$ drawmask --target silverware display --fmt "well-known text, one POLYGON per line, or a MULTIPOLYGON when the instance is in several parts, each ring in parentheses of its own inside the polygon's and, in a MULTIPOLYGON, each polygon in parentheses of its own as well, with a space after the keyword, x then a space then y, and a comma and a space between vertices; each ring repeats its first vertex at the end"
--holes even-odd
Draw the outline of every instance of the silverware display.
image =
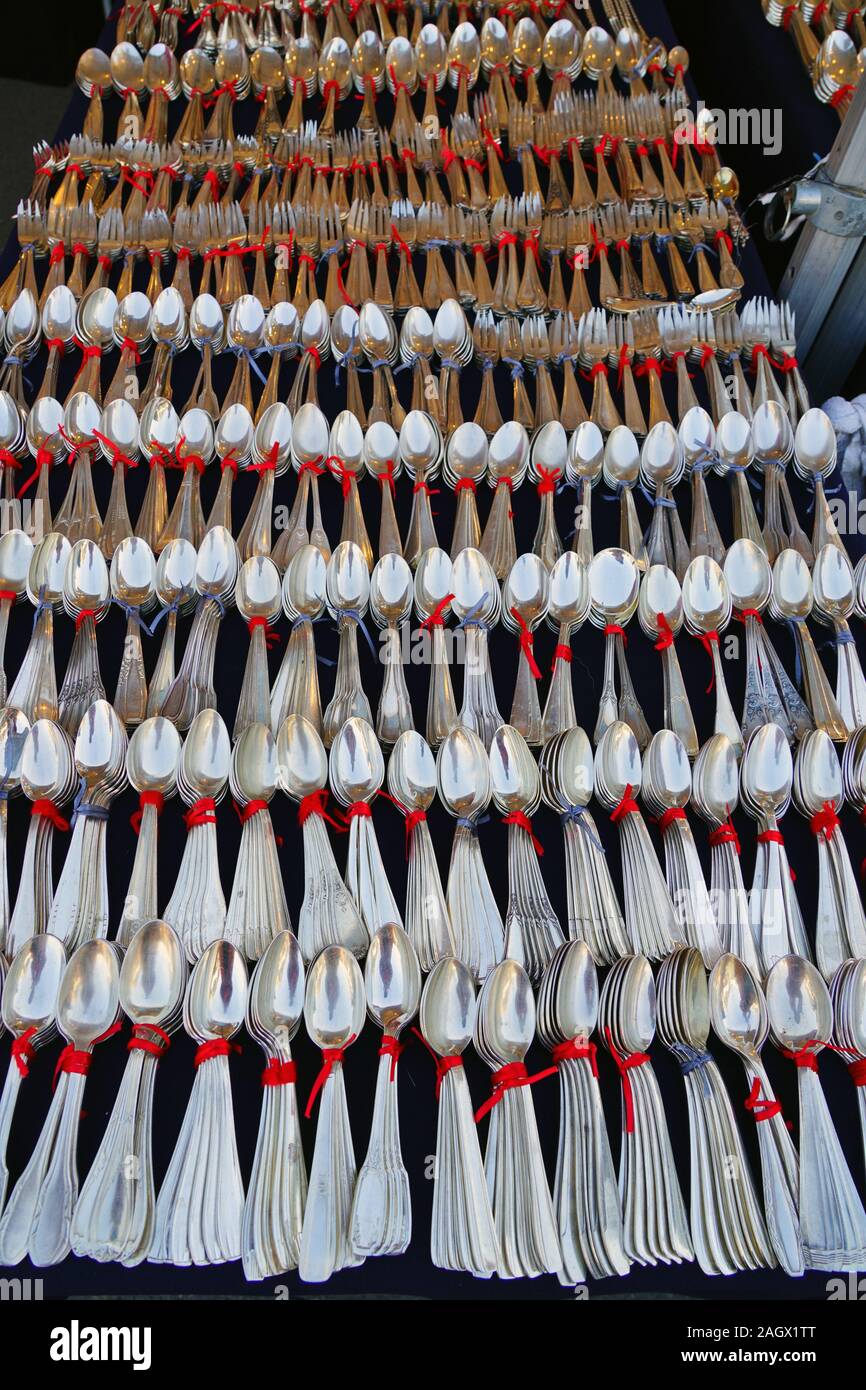
MULTIPOLYGON (((18 260, 0 290, 0 459, 4 463, 0 550, 0 1011, 13 1045, 0 1102, 0 1264, 56 1265, 70 1252, 99 1261, 203 1266, 235 1261, 254 1283, 292 1272, 310 1284, 423 1243, 413 1165, 437 1114, 429 1256, 438 1269, 509 1280, 554 1275, 565 1288, 660 1264, 692 1263, 708 1276, 752 1270, 857 1270, 866 1260, 866 1215, 835 1128, 857 1111, 866 1143, 866 918, 849 815, 866 807, 866 687, 857 644, 866 615, 866 565, 853 561, 828 496, 839 459, 829 416, 809 405, 789 305, 748 297, 737 178, 713 145, 678 138, 689 56, 647 37, 629 0, 603 0, 604 28, 585 6, 443 9, 346 3, 167 6, 121 5, 113 51, 87 50, 75 78, 89 105, 80 133, 38 151, 34 185, 17 209, 18 260), (130 1025, 129 1054, 80 1188, 76 1156, 81 1094, 95 1047, 117 1031, 120 1012, 130 1025), (232 1079, 241 1028, 265 1055, 254 1139, 232 1079), (761 1055, 768 1036, 797 1068, 799 1124, 796 1148, 761 1055), (826 1047, 849 1066, 858 1103, 827 1105, 816 1060, 826 1047), (817 906, 794 883, 781 825, 815 845, 817 906), (181 1023, 195 1066, 186 1093, 155 1080, 181 1023), (65 1039, 52 1096, 28 1070, 58 1031, 65 1039), (558 1136, 547 1172, 544 1087, 558 1075, 558 1136), (20 1114, 40 1092, 42 1129, 22 1162, 20 1114), (727 1049, 744 1063, 746 1097, 715 1059, 727 1049), (602 1101, 618 1077, 622 1116, 614 1138, 602 1101), (427 1060, 412 1036, 435 1058, 435 1102, 416 1085, 427 1060), (755 1121, 758 1184, 740 1130, 755 1121), (491 1092, 472 1116, 481 1063, 491 1092), (668 1082, 663 1053, 679 1064, 684 1088, 668 1082), (115 803, 129 792, 135 839, 115 803), (747 890, 740 838, 755 860, 747 890)), ((828 33, 811 69, 817 94, 843 107, 848 50, 828 33)))

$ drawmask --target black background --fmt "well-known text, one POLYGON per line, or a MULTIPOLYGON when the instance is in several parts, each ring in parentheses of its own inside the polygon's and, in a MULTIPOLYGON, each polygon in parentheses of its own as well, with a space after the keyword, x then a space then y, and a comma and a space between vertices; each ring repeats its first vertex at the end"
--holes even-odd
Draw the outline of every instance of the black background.
MULTIPOLYGON (((399 1066, 404 1156, 413 1186, 414 1232, 411 1249, 400 1259, 376 1260, 334 1277, 323 1290, 302 1288, 295 1273, 256 1286, 245 1285, 240 1265, 192 1270, 144 1265, 133 1271, 70 1258, 58 1268, 38 1272, 25 1265, 10 1273, 43 1277, 45 1297, 273 1294, 273 1284, 287 1286, 293 1294, 440 1298, 572 1298, 555 1281, 483 1282, 435 1270, 428 1255, 432 1185, 424 1173, 436 1144, 432 1062, 420 1044, 412 1043, 399 1066)), ((773 1271, 714 1280, 689 1266, 633 1270, 627 1279, 591 1285, 590 1298, 666 1296, 732 1299, 824 1298, 827 1276, 814 1274, 794 1282, 773 1271)), ((702 51, 691 7, 672 3, 669 9, 683 12, 682 37, 694 53, 693 70, 713 78, 700 92, 709 105, 728 105, 728 84, 739 78, 732 51, 715 47, 737 35, 729 7, 699 7, 713 19, 702 51)), ((154 1147, 157 1177, 166 1170, 191 1086, 193 1043, 179 1034, 161 1068, 156 1090, 154 1147)), ((125 1042, 117 1037, 98 1049, 87 1086, 79 1147, 79 1173, 85 1174, 101 1139, 126 1059, 125 1042)), ((14 1183, 32 1149, 48 1106, 58 1044, 38 1055, 22 1093, 9 1147, 10 1181, 14 1183)), ((369 1024, 346 1058, 346 1081, 358 1164, 363 1161, 372 1106, 379 1037, 369 1024)), ((249 1172, 257 1131, 263 1056, 255 1044, 244 1038, 244 1052, 231 1062, 238 1143, 244 1172, 249 1172)), ((831 1108, 856 1179, 864 1192, 855 1092, 839 1058, 824 1053, 820 1066, 831 1108)), ((588 624, 574 639, 573 679, 579 721, 591 732, 595 722, 603 657, 603 635, 588 624)), ((216 674, 219 708, 231 728, 249 639, 235 611, 225 617, 217 651, 216 674)), ((128 818, 137 802, 129 792, 114 803, 109 826, 109 867, 113 917, 118 918, 135 850, 128 818)), ((685 1192, 688 1184, 688 1133, 683 1083, 672 1061, 658 1044, 652 1049, 685 1192)), ((662 690, 658 656, 633 622, 628 653, 639 697, 653 729, 661 726, 662 690)), ((783 825, 806 921, 812 921, 816 900, 815 847, 806 824, 792 810, 783 825)), ((272 806, 290 909, 296 918, 302 894, 301 839, 290 804, 279 795, 272 806)), ((712 732, 713 700, 706 692, 710 664, 701 646, 683 634, 677 645, 702 742, 712 732)), ((392 805, 382 800, 373 811, 383 858, 399 901, 403 900, 406 871, 402 820, 392 805)), ((545 848, 543 871, 554 907, 565 918, 565 888, 561 830, 551 813, 540 810, 535 825, 545 848)), ((160 903, 169 898, 184 844, 181 808, 176 799, 165 806, 160 833, 160 903)), ((501 711, 508 717, 518 654, 516 639, 498 629, 491 636, 491 657, 501 711)), ((786 112, 796 110, 795 127, 817 139, 824 116, 796 65, 784 93, 786 112)), ((103 680, 112 698, 126 619, 112 609, 98 631, 103 680)), ((557 1082, 551 1079, 533 1090, 551 1182, 558 1124, 557 1082)), ((500 905, 504 906, 506 830, 494 818, 481 832, 482 849, 500 905)), ((228 898, 241 830, 228 800, 218 808, 221 877, 228 898)), ((528 481, 514 497, 518 552, 532 548, 539 502, 528 481)), ((25 800, 9 803, 10 886, 13 897, 30 814, 25 800)), ((618 507, 606 499, 603 483, 593 497, 595 548, 618 543, 618 507)), ((768 1046, 765 1060, 787 1115, 796 1121, 795 1070, 768 1046)), ((600 1055, 601 1086, 616 1157, 620 1116, 618 1079, 607 1055, 600 1055)), ((11 679, 27 646, 32 616, 26 605, 11 620, 6 665, 11 679)), ((294 1045, 302 1104, 318 1069, 318 1055, 301 1027, 294 1045)), ((444 809, 435 803, 428 817, 444 878, 454 826, 444 809)), ((743 33, 772 43, 765 51, 783 63, 791 41, 746 19, 753 6, 741 5, 743 33)), ((321 480, 325 524, 333 545, 339 540, 341 500, 337 483, 321 480)), ((712 1043, 738 1110, 747 1092, 739 1061, 712 1043)), ((433 502, 440 542, 448 548, 455 509, 453 495, 443 486, 433 502)), ((174 364, 174 400, 182 409, 198 363, 192 349, 174 364)), ((638 9, 647 31, 672 41, 673 32, 661 3, 643 0, 638 9)), ((407 675, 417 726, 423 730, 428 670, 410 665, 407 675)), ((759 186, 755 151, 731 151, 747 196, 759 186)), ((724 537, 731 537, 727 484, 713 476, 708 484, 724 537)), ((465 1058, 472 1094, 479 1103, 488 1090, 489 1074, 469 1048, 465 1058)), ((241 476, 233 489, 236 531, 254 494, 255 476, 241 476)), ((73 624, 61 616, 56 623, 55 650, 60 681, 71 645, 73 624)), ((331 416, 344 402, 344 385, 334 390, 331 363, 320 379, 320 399, 331 416)), ((378 527, 378 488, 369 478, 360 485, 365 514, 374 543, 378 527)), ((738 813, 745 881, 749 884, 754 858, 754 825, 738 813)), ((365 687, 375 707, 381 675, 362 640, 359 656, 365 687)), ((767 280, 752 244, 743 258, 750 292, 768 292, 767 280)), ((542 627, 535 640, 545 696, 555 635, 542 627)), ((855 864, 866 850, 863 828, 849 810, 842 817, 855 864)), ((479 385, 478 373, 468 368, 460 380, 464 412, 471 419, 479 385)), ((566 490, 554 503, 562 537, 573 527, 574 494, 566 490)), ((620 888, 617 832, 599 816, 600 832, 620 888)), ((742 697, 743 660, 726 662, 726 676, 735 707, 742 697)), ((136 515, 147 478, 143 465, 128 478, 131 515, 136 515)), ((405 534, 412 491, 405 477, 397 485, 397 513, 405 534)), ((235 111, 238 131, 252 130, 258 108, 250 98, 235 111)), ((320 654, 336 656, 336 635, 323 623, 315 631, 320 654)), ((806 165, 785 145, 783 171, 764 174, 763 185, 806 165)), ((111 472, 101 461, 94 470, 98 498, 105 511, 111 472)), ((79 130, 86 102, 76 93, 62 132, 79 130)), ((770 624, 773 640, 792 671, 790 637, 770 624)), ((292 504, 293 473, 277 481, 276 504, 292 504)), ((219 479, 213 466, 202 484, 206 515, 219 479)), ((752 1121, 741 1111, 746 1144, 759 1174, 752 1121)), ((783 103, 753 87, 736 104, 783 103)), ((808 494, 790 477, 801 518, 808 525, 808 494)), ((223 359, 216 367, 216 390, 226 390, 233 364, 223 359)), ((58 506, 68 481, 63 468, 52 481, 52 505, 58 506)), ((503 414, 509 414, 510 385, 504 372, 498 386, 503 414)), ((312 1154, 315 1117, 302 1123, 308 1162, 312 1154)), ((546 1054, 536 1043, 527 1060, 531 1070, 546 1065, 546 1054)), ((27 370, 35 392, 45 362, 41 354, 27 370)), ((59 397, 67 392, 76 364, 68 360, 61 376, 59 397)), ((324 701, 330 697, 333 670, 319 670, 324 701)), ((478 503, 483 525, 493 493, 481 488, 478 503)), ((107 129, 121 107, 117 99, 106 102, 107 129)), ((65 851, 64 836, 55 836, 57 874, 65 851)), ((158 639, 145 643, 148 670, 155 660, 158 639)), ((343 125, 355 118, 349 101, 339 114, 343 125)), ((687 522, 688 496, 684 485, 678 500, 687 522)), ((282 375, 282 398, 291 384, 292 366, 282 375)), ((408 373, 396 379, 407 405, 408 373)), ((389 121, 390 99, 381 97, 380 112, 389 121)), ((179 624, 179 655, 190 620, 179 624)), ((270 657, 273 675, 282 656, 279 647, 270 657)), ((696 838, 704 853, 704 830, 695 822, 696 838)), ((851 537, 852 555, 860 554, 860 537, 851 537)), ((649 522, 649 508, 638 498, 642 519, 649 522)), ((832 680, 835 656, 824 654, 832 680)), ((169 473, 171 497, 180 478, 169 473)))

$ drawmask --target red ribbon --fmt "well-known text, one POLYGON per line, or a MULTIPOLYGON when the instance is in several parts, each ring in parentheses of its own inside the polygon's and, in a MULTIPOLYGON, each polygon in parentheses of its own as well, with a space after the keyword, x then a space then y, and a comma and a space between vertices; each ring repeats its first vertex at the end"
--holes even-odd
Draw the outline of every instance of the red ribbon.
POLYGON ((38 1031, 35 1025, 32 1025, 19 1036, 15 1038, 11 1045, 11 1055, 22 1077, 26 1077, 29 1073, 29 1067, 35 1056, 36 1050, 31 1041, 38 1031))
POLYGON ((327 789, 322 788, 305 796, 300 802, 297 816, 298 824, 302 827, 310 816, 315 815, 320 817, 329 823, 339 833, 346 833, 346 827, 328 814, 325 809, 329 795, 327 789))
POLYGON ((155 1057, 159 1060, 171 1046, 171 1040, 169 1034, 155 1024, 140 1025, 136 1024, 132 1028, 132 1035, 127 1045, 127 1051, 141 1050, 155 1057), (155 1039, 148 1035, 153 1033, 159 1036, 155 1039))
POLYGON ((77 1050, 71 1042, 61 1051, 56 1064, 52 1087, 56 1087, 58 1076, 62 1073, 82 1075, 86 1076, 89 1071, 93 1055, 92 1048, 119 1032, 122 1026, 119 1020, 91 1043, 91 1050, 77 1050))
POLYGON ((515 811, 503 818, 502 823, 508 825, 514 825, 525 831, 528 835, 538 856, 543 856, 544 852, 543 846, 533 832, 531 820, 521 811, 515 811))
POLYGON ((277 1058, 269 1058, 266 1066, 261 1075, 261 1085, 270 1087, 295 1084, 297 1077, 296 1065, 293 1060, 282 1061, 277 1058))
POLYGON ((354 817, 367 818, 372 818, 372 813, 369 804, 363 801, 359 801, 351 804, 343 814, 343 818, 347 825, 354 817))
POLYGON ((533 643, 533 634, 527 625, 522 615, 517 608, 511 607, 510 613, 517 623, 519 630, 519 641, 521 649, 527 661, 532 676, 537 680, 541 678, 541 671, 534 656, 533 643))
POLYGON ((405 824, 407 845, 407 855, 413 832, 416 826, 426 821, 426 812, 421 809, 417 809, 406 814, 405 824))
POLYGON ((254 799, 249 802, 243 807, 239 806, 237 802, 234 803, 236 812, 241 825, 245 824, 256 815, 260 813, 268 810, 268 802, 260 799, 254 799))
POLYGON ((612 623, 608 623, 603 630, 605 636, 612 635, 620 637, 623 641, 624 645, 627 645, 627 635, 622 626, 612 623))
POLYGON ((736 854, 740 855, 741 849, 740 842, 736 831, 732 823, 729 821, 724 823, 709 834, 708 840, 711 847, 728 843, 734 846, 736 854))
POLYGON ((814 1049, 819 1044, 813 1041, 806 1044, 802 1048, 795 1050, 781 1049, 782 1055, 793 1061, 797 1068, 818 1072, 818 1061, 814 1049))
MULTIPOLYGON (((778 830, 767 830, 758 834, 756 838, 758 844, 775 843, 784 847, 784 839, 782 833, 778 830)), ((792 882, 796 882, 796 875, 792 867, 788 866, 792 882)))
POLYGON ((271 626, 267 618, 263 616, 257 616, 248 620, 247 625, 251 637, 257 628, 261 628, 264 630, 266 646, 269 650, 280 641, 280 636, 271 626))
POLYGON ((605 1032, 609 1049, 621 1078, 623 1099, 625 1110, 625 1121, 624 1132, 630 1134, 634 1132, 634 1100, 629 1071, 646 1063, 651 1060, 647 1053, 635 1052, 626 1056, 618 1052, 613 1043, 610 1028, 606 1028, 605 1032))
POLYGON ((232 1053, 239 1053, 243 1050, 240 1045, 235 1044, 224 1038, 217 1038, 203 1043, 196 1051, 193 1061, 196 1069, 206 1062, 220 1056, 228 1057, 232 1053))
POLYGON ((390 1084, 395 1081, 398 1061, 400 1056, 405 1049, 405 1044, 401 1044, 398 1038, 384 1033, 378 1053, 379 1056, 388 1056, 391 1060, 389 1075, 390 1084))
POLYGON ((848 1070, 853 1082, 855 1086, 860 1087, 866 1086, 866 1058, 861 1058, 854 1062, 848 1064, 848 1070))
POLYGON ((506 1065, 493 1073, 491 1078, 492 1090, 490 1097, 476 1110, 474 1117, 476 1124, 495 1107, 509 1090, 531 1085, 557 1073, 557 1068, 553 1066, 530 1076, 524 1062, 513 1062, 506 1065))
POLYGON ((35 466, 33 471, 19 488, 16 495, 19 498, 25 495, 37 480, 43 467, 51 467, 54 461, 54 454, 44 446, 40 446, 37 450, 34 461, 35 466))
POLYGON ((442 598, 431 613, 420 625, 420 630, 427 630, 434 627, 440 627, 444 626, 444 614, 446 609, 453 600, 455 596, 452 592, 442 598))
POLYGON ((828 801, 824 803, 822 809, 811 817, 810 826, 815 836, 823 834, 825 840, 829 843, 835 830, 840 828, 841 823, 832 804, 828 801))
POLYGON ((313 1084, 304 1114, 305 1118, 309 1118, 317 1096, 332 1072, 334 1065, 344 1062, 345 1052, 345 1047, 351 1044, 355 1039, 354 1033, 343 1048, 321 1049, 322 1066, 313 1084))
POLYGON ((755 1077, 750 1093, 744 1103, 746 1110, 752 1114, 755 1121, 759 1123, 770 1119, 782 1112, 782 1105, 776 1100, 770 1100, 762 1096, 760 1079, 755 1077))
POLYGON ((325 459, 325 466, 341 483, 342 493, 344 500, 349 497, 351 490, 351 485, 355 475, 351 470, 347 468, 344 460, 336 456, 330 456, 325 459))
POLYGON ((113 440, 97 430, 92 430, 93 437, 99 440, 111 454, 111 462, 113 467, 116 467, 118 463, 122 463, 125 467, 134 468, 137 466, 138 460, 134 460, 123 453, 113 440))
POLYGON ((856 87, 852 84, 845 84, 836 91, 831 98, 829 103, 833 109, 837 109, 848 97, 856 91, 856 87))
MULTIPOLYGON (((720 641, 718 632, 714 630, 707 633, 695 634, 697 639, 704 648, 710 658, 713 663, 712 643, 718 646, 720 641)), ((705 693, 709 694, 713 690, 715 682, 715 669, 713 664, 710 681, 706 689, 705 693)))
POLYGON ((612 823, 617 824, 623 819, 626 814, 633 813, 639 814, 639 808, 632 796, 633 789, 631 784, 628 784, 621 800, 617 807, 610 813, 610 819, 612 823))
POLYGON ((661 833, 664 834, 671 824, 678 820, 686 821, 687 817, 685 811, 679 807, 671 807, 666 810, 658 820, 658 826, 661 833))
POLYGON ((204 825, 217 823, 216 814, 216 805, 213 798, 201 798, 191 805, 183 817, 187 830, 204 825))
POLYGON ((68 831, 70 827, 68 821, 63 818, 57 806, 50 799, 40 798, 33 802, 31 809, 31 816, 41 816, 51 821, 54 827, 62 832, 68 831))
POLYGON ((537 484, 537 492, 540 497, 555 493, 561 474, 560 470, 545 467, 544 465, 538 465, 538 471, 540 476, 540 480, 537 484))
POLYGON ((571 647, 561 644, 557 644, 554 650, 553 658, 550 671, 554 671, 558 661, 563 661, 570 665, 573 658, 571 647))
POLYGON ((595 1044, 591 1042, 580 1045, 574 1040, 569 1040, 556 1045, 552 1050, 552 1057, 556 1066, 567 1060, 574 1060, 589 1059, 594 1078, 598 1079, 597 1058, 597 1049, 595 1044))
POLYGON ((96 616, 96 611, 91 609, 82 609, 78 614, 75 621, 75 632, 77 634, 84 623, 88 618, 95 620, 96 616))
POLYGON ((130 337, 124 337, 121 341, 121 352, 127 353, 134 358, 136 365, 139 365, 141 361, 141 353, 137 344, 130 337))
MULTIPOLYGON (((279 442, 275 440, 272 446, 268 453, 262 461, 258 463, 251 463, 247 466, 252 470, 259 474, 260 477, 267 472, 276 470, 276 465, 279 452, 279 442)), ((201 459, 202 467, 203 472, 204 461, 201 459)))
POLYGON ((446 1076, 450 1071, 463 1066, 462 1059, 459 1055, 447 1055, 441 1056, 434 1051, 418 1028, 413 1026, 411 1031, 421 1042, 434 1061, 436 1068, 435 1099, 439 1100, 442 1084, 446 1076))
POLYGON ((664 613, 657 613, 657 621, 659 632, 659 638, 655 645, 655 649, 660 652, 666 650, 674 645, 674 634, 664 613))
POLYGON ((157 791, 143 791, 139 797, 139 810, 130 816, 130 823, 136 835, 139 835, 144 809, 148 804, 156 807, 157 816, 161 815, 164 805, 164 795, 157 791))

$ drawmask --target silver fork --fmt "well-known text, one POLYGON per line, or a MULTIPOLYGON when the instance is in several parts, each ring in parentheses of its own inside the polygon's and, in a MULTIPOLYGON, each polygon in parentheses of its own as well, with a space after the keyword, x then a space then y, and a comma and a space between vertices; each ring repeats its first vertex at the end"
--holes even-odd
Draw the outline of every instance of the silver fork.
POLYGON ((781 303, 771 305, 771 341, 773 349, 782 359, 780 370, 785 375, 785 391, 788 411, 792 424, 795 428, 799 420, 810 408, 808 391, 800 373, 796 360, 795 313, 784 299, 781 303))
POLYGON ((634 380, 632 366, 635 356, 635 342, 634 327, 631 315, 612 315, 608 325, 608 360, 612 369, 616 371, 622 383, 625 425, 638 437, 646 436, 647 427, 634 380))
POLYGON ((608 352, 608 338, 607 317, 605 311, 601 308, 592 310, 580 321, 580 360, 591 375, 593 382, 593 393, 589 418, 607 433, 623 423, 612 398, 608 378, 607 356, 608 352))
POLYGON ((755 408, 772 399, 786 409, 786 402, 771 370, 769 352, 770 336, 769 314, 765 314, 762 301, 755 298, 746 302, 740 316, 744 352, 751 361, 756 374, 756 383, 753 398, 755 408))
POLYGON ((722 416, 733 411, 733 406, 718 364, 716 328, 713 316, 706 309, 692 313, 693 333, 693 342, 690 356, 703 370, 711 405, 711 411, 714 422, 717 426, 722 416))
POLYGON ((677 376, 677 399, 678 416, 680 421, 688 411, 699 404, 688 373, 687 358, 694 345, 694 334, 690 312, 684 306, 671 306, 658 311, 658 324, 665 355, 674 362, 677 376))
POLYGON ((741 357, 744 341, 739 317, 735 310, 731 310, 714 318, 719 353, 726 361, 733 376, 735 385, 733 402, 736 409, 748 419, 752 419, 754 409, 751 392, 747 384, 742 366, 741 357))

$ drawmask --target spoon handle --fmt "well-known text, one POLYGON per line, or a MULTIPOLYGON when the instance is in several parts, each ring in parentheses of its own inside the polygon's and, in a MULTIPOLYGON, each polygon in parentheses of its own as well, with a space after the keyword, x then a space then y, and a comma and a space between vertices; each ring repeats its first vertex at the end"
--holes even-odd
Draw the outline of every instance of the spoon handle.
POLYGON ((651 740, 652 734, 637 697, 628 665, 624 641, 617 633, 615 637, 617 662, 620 684, 620 695, 618 708, 619 718, 628 724, 634 733, 641 751, 645 750, 651 740))
POLYGON ((6 1160, 7 1146, 22 1076, 14 1058, 10 1058, 2 1093, 0 1097, 0 1212, 2 1212, 5 1202, 9 1174, 6 1160))
POLYGON ((758 634, 761 661, 764 673, 765 694, 770 698, 768 693, 770 672, 783 706, 784 718, 777 720, 784 729, 787 725, 791 728, 794 739, 799 742, 804 736, 814 728, 814 720, 805 702, 789 677, 764 627, 759 627, 758 634))
POLYGON ((64 1101, 70 1077, 64 1072, 60 1077, 38 1139, 26 1168, 14 1186, 0 1223, 0 1261, 5 1266, 17 1265, 26 1255, 37 1210, 43 1179, 48 1165, 63 1111, 64 1101))
MULTIPOLYGON (((500 1268, 499 1244, 492 1212, 467 1080, 462 1067, 449 1072, 443 1082, 443 1092, 450 1088, 454 1115, 453 1153, 451 1143, 437 1145, 437 1187, 443 1175, 438 1170, 438 1164, 443 1161, 443 1150, 447 1147, 450 1162, 454 1164, 457 1171, 452 1173, 449 1189, 456 1208, 456 1193, 463 1185, 467 1194, 466 1217, 468 1248, 463 1255, 472 1254, 463 1265, 478 1277, 489 1277, 500 1268)), ((453 1208, 448 1217, 451 1226, 462 1226, 461 1214, 453 1208)))
POLYGON ((146 713, 149 718, 161 713, 165 697, 175 677, 175 644, 177 611, 169 610, 165 620, 165 627, 158 657, 151 676, 146 713))
POLYGON ((268 671, 265 629, 258 623, 251 633, 241 690, 238 702, 232 738, 236 741, 249 725, 256 723, 268 723, 270 712, 270 687, 268 671))
MULTIPOLYGON (((576 526, 572 548, 580 564, 589 566, 593 558, 593 539, 591 509, 592 487, 590 479, 583 478, 581 482, 580 502, 576 510, 575 518, 576 526)), ((623 492, 622 497, 630 496, 627 492, 623 492)))
MULTIPOLYGON (((675 573, 682 584, 686 571, 691 560, 691 555, 678 510, 668 507, 663 509, 670 531, 675 573)), ((664 490, 667 499, 673 500, 672 489, 666 486, 664 490)))
POLYGON ((126 948, 141 924, 158 916, 157 879, 158 816, 155 805, 146 802, 141 811, 141 820, 132 870, 121 919, 117 932, 117 941, 126 948))
POLYGON ((295 553, 309 542, 309 533, 307 525, 307 518, 309 507, 310 483, 311 473, 305 470, 299 478, 294 502, 286 525, 273 548, 271 558, 281 571, 285 570, 295 553))
POLYGON ((385 667, 376 719, 376 732, 381 744, 391 745, 395 744, 402 733, 414 727, 411 704, 406 683, 402 654, 401 629, 396 625, 389 625, 383 635, 382 661, 385 667))
POLYGON ((725 681, 721 655, 718 641, 710 643, 716 691, 716 707, 714 729, 715 733, 726 734, 731 741, 738 756, 743 751, 743 740, 739 722, 735 716, 725 681))
POLYGON ((405 918, 407 931, 417 951, 422 970, 428 973, 440 958, 455 953, 454 940, 432 839, 427 821, 420 821, 411 832, 405 918))
POLYGON ((866 684, 860 658, 847 621, 841 621, 836 624, 836 641, 837 664, 836 697, 842 718, 850 734, 866 721, 866 684))
MULTIPOLYGON (((347 1263, 350 1211, 355 1179, 355 1165, 341 1064, 335 1063, 320 1092, 316 1139, 302 1232, 299 1266, 300 1277, 305 1282, 323 1282, 347 1263)), ((353 1256, 350 1263, 361 1262, 353 1256)))
POLYGON ((493 502, 481 537, 480 550, 493 568, 498 579, 505 579, 517 558, 512 506, 513 500, 508 478, 497 480, 493 502))
POLYGON ((695 759, 699 750, 699 742, 692 711, 675 646, 672 644, 662 651, 662 665, 664 685, 664 712, 665 726, 677 735, 682 742, 690 759, 695 759))
POLYGON ((803 680, 808 702, 817 727, 824 730, 835 742, 846 742, 848 731, 815 647, 812 637, 804 621, 796 622, 796 636, 799 643, 803 672, 803 680))
POLYGON ((138 1163, 135 1146, 135 1122, 145 1053, 135 1049, 128 1057, 120 1087, 99 1149, 81 1188, 71 1222, 71 1246, 76 1255, 90 1255, 95 1258, 116 1257, 125 1245, 138 1175, 138 1163))
POLYGON ((444 628, 435 625, 431 632, 431 667, 426 722, 427 741, 435 749, 457 725, 457 712, 451 677, 444 628))
POLYGON ((135 1204, 121 1261, 127 1267, 135 1266, 145 1259, 152 1238, 156 1197, 153 1168, 152 1137, 153 1101, 157 1068, 155 1062, 143 1068, 139 1092, 133 1152, 137 1155, 135 1191, 135 1204))
POLYGON ((114 701, 114 706, 119 720, 129 727, 140 724, 146 715, 147 699, 147 683, 145 674, 140 625, 137 610, 128 614, 126 634, 114 701))
POLYGON ((827 500, 823 479, 817 474, 815 480, 815 505, 812 544, 813 550, 816 555, 828 544, 832 544, 847 554, 841 540, 827 500))
POLYGON ((741 468, 729 473, 731 488, 731 499, 734 539, 749 539, 766 554, 766 548, 745 473, 741 468))
MULTIPOLYGON (((765 1215, 771 1242, 780 1265, 790 1276, 796 1277, 804 1273, 804 1258, 800 1233, 800 1221, 798 1211, 798 1159, 781 1114, 756 1124, 761 1164, 765 1215)), ((760 1101, 773 1104, 775 1096, 763 1068, 751 1065, 744 1059, 747 1078, 760 1081, 760 1101)))
POLYGON ((600 698, 598 715, 594 732, 594 742, 597 746, 609 726, 616 722, 618 717, 618 708, 614 672, 616 635, 608 632, 605 639, 605 651, 603 684, 600 698))
POLYGON ((407 1207, 408 1223, 394 1241, 389 1241, 389 1222, 393 1220, 393 1209, 398 1202, 395 1187, 404 1187, 408 1198, 408 1177, 398 1153, 389 1153, 388 1132, 396 1133, 399 1150, 397 1095, 398 1063, 388 1055, 382 1055, 379 1060, 370 1138, 366 1157, 359 1172, 355 1189, 350 1222, 351 1244, 356 1255, 363 1257, 386 1253, 398 1253, 407 1246, 411 1233, 411 1210, 407 1207))
POLYGON ((861 1269, 866 1255, 866 1214, 850 1172, 828 1109, 818 1073, 800 1066, 798 1073, 800 1108, 800 1210, 802 1235, 807 1265, 844 1272, 861 1269))
POLYGON ((829 981, 837 969, 849 955, 845 934, 844 910, 839 894, 839 884, 836 857, 823 834, 819 833, 816 837, 818 858, 818 892, 815 925, 815 958, 822 975, 829 981))
POLYGON ((72 1216, 78 1192, 78 1180, 76 1152, 82 1097, 86 1079, 85 1075, 71 1074, 64 1097, 63 1110, 51 1158, 44 1176, 29 1242, 28 1252, 33 1263, 39 1268, 58 1264, 70 1251, 70 1233, 72 1216))
POLYGON ((521 649, 518 656, 518 668, 509 722, 523 737, 528 744, 533 745, 540 743, 542 731, 542 721, 537 679, 533 674, 528 654, 521 649))

